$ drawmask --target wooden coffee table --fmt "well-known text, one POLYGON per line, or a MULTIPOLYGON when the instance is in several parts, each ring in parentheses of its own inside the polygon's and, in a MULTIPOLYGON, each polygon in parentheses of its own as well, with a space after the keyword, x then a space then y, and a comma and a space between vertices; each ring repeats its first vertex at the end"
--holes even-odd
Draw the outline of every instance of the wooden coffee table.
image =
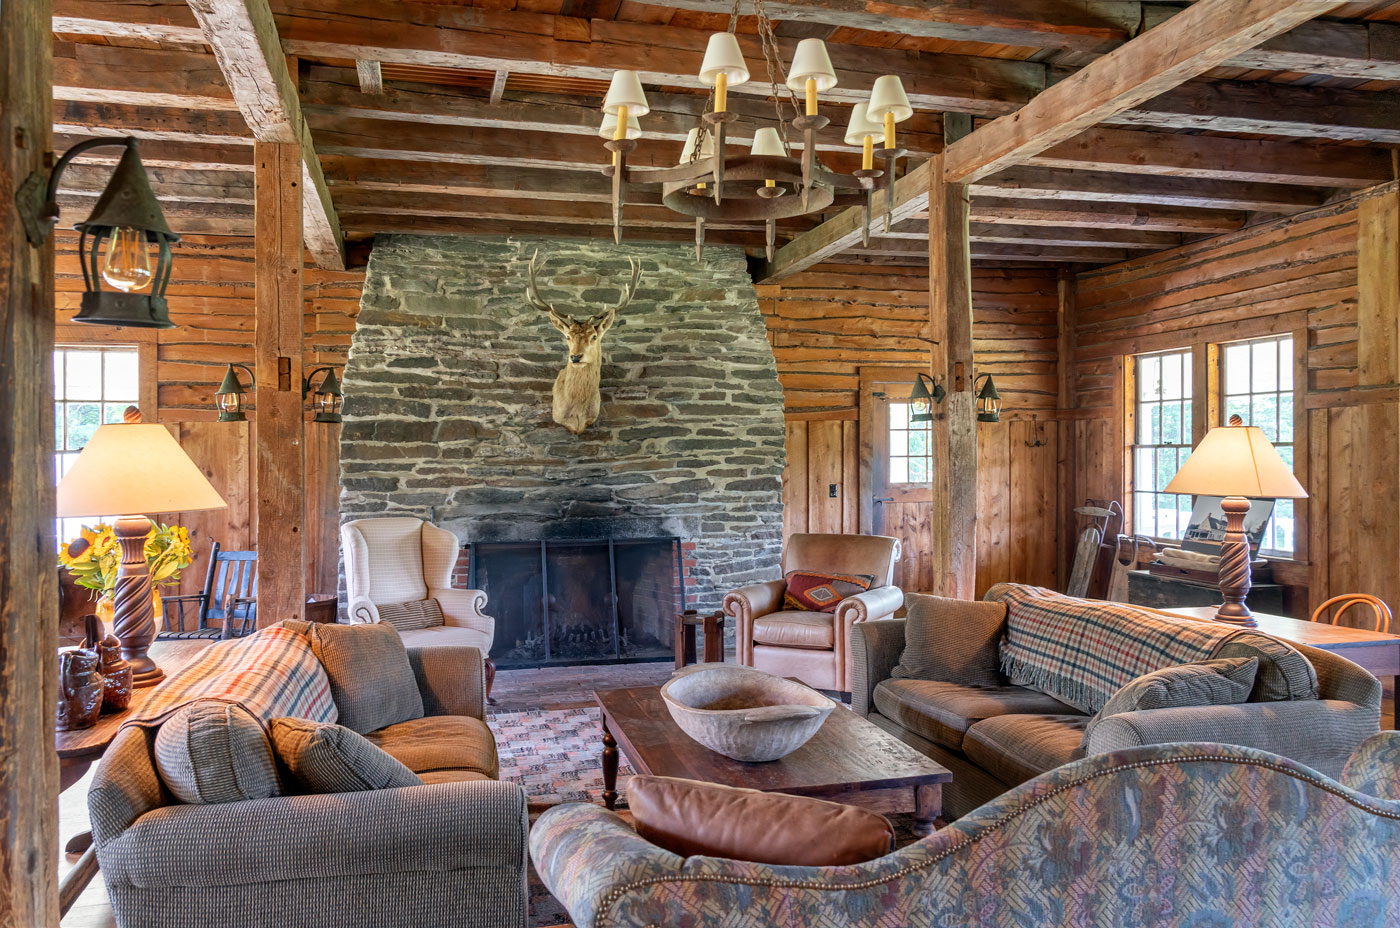
POLYGON ((942 811, 941 785, 952 781, 952 772, 838 703, 818 733, 800 749, 776 761, 760 763, 737 762, 706 748, 686 735, 672 720, 656 686, 594 691, 594 696, 602 711, 604 801, 609 810, 615 807, 619 745, 638 773, 691 779, 738 787, 822 798, 884 812, 913 812, 917 834, 929 834, 942 811))

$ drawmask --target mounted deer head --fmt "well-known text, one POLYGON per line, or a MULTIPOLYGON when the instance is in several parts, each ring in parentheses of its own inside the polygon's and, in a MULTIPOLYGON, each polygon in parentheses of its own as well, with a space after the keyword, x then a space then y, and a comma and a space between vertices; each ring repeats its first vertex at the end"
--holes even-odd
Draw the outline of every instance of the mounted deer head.
POLYGON ((566 313, 562 313, 539 296, 536 280, 538 253, 537 249, 530 262, 526 297, 531 307, 548 313, 551 323, 563 334, 567 347, 566 363, 554 382, 552 412, 554 420, 574 434, 580 434, 598 418, 601 402, 599 391, 602 338, 614 323, 617 313, 632 301, 640 276, 640 265, 635 258, 629 258, 632 269, 631 279, 618 305, 597 312, 581 321, 566 313))

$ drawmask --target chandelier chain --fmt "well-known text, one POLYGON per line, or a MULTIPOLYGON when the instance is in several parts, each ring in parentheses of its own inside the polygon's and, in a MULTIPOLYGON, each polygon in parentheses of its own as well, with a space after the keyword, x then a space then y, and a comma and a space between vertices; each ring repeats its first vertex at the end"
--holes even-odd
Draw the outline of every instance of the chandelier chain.
MULTIPOLYGON (((760 42, 769 78, 777 125, 784 149, 790 153, 792 149, 787 130, 789 121, 784 112, 784 106, 790 106, 793 119, 801 112, 794 93, 786 84, 786 73, 777 44, 772 24, 762 0, 750 0, 755 12, 760 42)), ((698 133, 696 146, 690 155, 690 163, 696 163, 700 158, 706 139, 713 134, 709 126, 701 120, 697 120, 698 133)), ((737 28, 744 0, 733 0, 727 32, 737 35, 737 28)), ((707 112, 713 109, 715 101, 715 91, 712 86, 701 112, 707 112)))

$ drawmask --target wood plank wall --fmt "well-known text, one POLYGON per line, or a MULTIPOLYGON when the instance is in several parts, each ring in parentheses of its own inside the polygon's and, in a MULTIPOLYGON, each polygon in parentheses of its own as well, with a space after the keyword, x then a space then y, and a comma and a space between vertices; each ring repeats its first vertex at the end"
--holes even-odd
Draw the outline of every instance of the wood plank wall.
MULTIPOLYGON (((861 367, 926 366, 929 360, 928 279, 924 269, 854 265, 821 265, 776 284, 757 289, 785 393, 788 466, 784 482, 785 532, 858 532, 859 438, 858 399, 861 367)), ((975 268, 973 275, 974 345, 978 373, 991 372, 1005 401, 1001 423, 979 423, 979 540, 977 593, 1004 579, 1056 586, 1059 537, 1057 474, 1057 277, 1052 270, 975 268)), ((906 543, 903 571, 909 589, 929 589, 931 571, 926 552, 906 543)))
MULTIPOLYGON (((60 344, 108 343, 143 346, 142 363, 155 365, 154 385, 144 384, 143 394, 153 398, 154 420, 166 424, 230 505, 227 510, 159 516, 189 526, 199 560, 185 572, 180 592, 196 592, 202 584, 209 544, 217 539, 226 550, 255 548, 255 491, 251 464, 257 415, 253 409, 246 423, 217 423, 213 397, 229 362, 253 365, 254 304, 253 239, 245 237, 187 235, 173 249, 172 278, 167 293, 173 330, 139 330, 70 324, 84 286, 77 255, 78 233, 57 233, 56 300, 60 344)), ((336 590, 338 554, 338 425, 308 422, 306 432, 307 487, 308 591, 336 590)), ((324 364, 342 368, 348 353, 364 277, 363 270, 339 272, 321 270, 308 263, 305 269, 305 329, 304 362, 308 371, 324 364)), ((254 392, 241 370, 251 407, 254 392)))
POLYGON ((1329 595, 1360 590, 1400 604, 1400 473, 1394 465, 1397 435, 1396 338, 1400 285, 1396 239, 1397 193, 1393 183, 1327 207, 1114 266, 1080 273, 1076 280, 1070 419, 1062 423, 1066 444, 1063 484, 1072 503, 1094 496, 1126 500, 1125 365, 1134 353, 1193 346, 1199 355, 1208 344, 1291 332, 1299 349, 1296 432, 1299 477, 1313 498, 1300 508, 1299 547, 1294 560, 1275 563, 1276 576, 1290 588, 1289 611, 1302 618, 1329 595))

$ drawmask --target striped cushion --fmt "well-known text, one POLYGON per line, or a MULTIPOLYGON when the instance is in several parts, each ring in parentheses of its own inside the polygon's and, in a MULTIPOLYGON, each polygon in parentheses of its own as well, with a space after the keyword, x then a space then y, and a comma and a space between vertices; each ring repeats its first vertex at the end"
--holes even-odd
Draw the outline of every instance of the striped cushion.
POLYGON ((218 700, 209 699, 190 702, 170 716, 160 727, 155 737, 154 752, 157 769, 170 792, 185 803, 217 803, 274 797, 282 793, 270 744, 259 720, 241 706, 218 700))
POLYGON ((398 604, 380 605, 376 607, 381 621, 392 625, 400 631, 416 630, 444 625, 444 616, 438 599, 430 598, 398 604))
POLYGON ((1093 729, 1100 720, 1116 714, 1144 710, 1164 708, 1233 705, 1247 702, 1254 686, 1259 664, 1258 657, 1239 657, 1204 661, 1164 668, 1138 677, 1115 693, 1086 729, 1082 743, 1087 747, 1093 729))
POLYGON ((397 630, 388 623, 346 625, 320 624, 310 627, 311 649, 326 671, 341 724, 362 734, 400 722, 421 718, 424 714, 423 702, 407 652, 397 630))
POLYGON ((421 785, 423 781, 403 764, 358 734, 341 725, 317 723, 295 718, 273 719, 270 725, 271 739, 277 755, 302 787, 312 793, 341 793, 421 785))

